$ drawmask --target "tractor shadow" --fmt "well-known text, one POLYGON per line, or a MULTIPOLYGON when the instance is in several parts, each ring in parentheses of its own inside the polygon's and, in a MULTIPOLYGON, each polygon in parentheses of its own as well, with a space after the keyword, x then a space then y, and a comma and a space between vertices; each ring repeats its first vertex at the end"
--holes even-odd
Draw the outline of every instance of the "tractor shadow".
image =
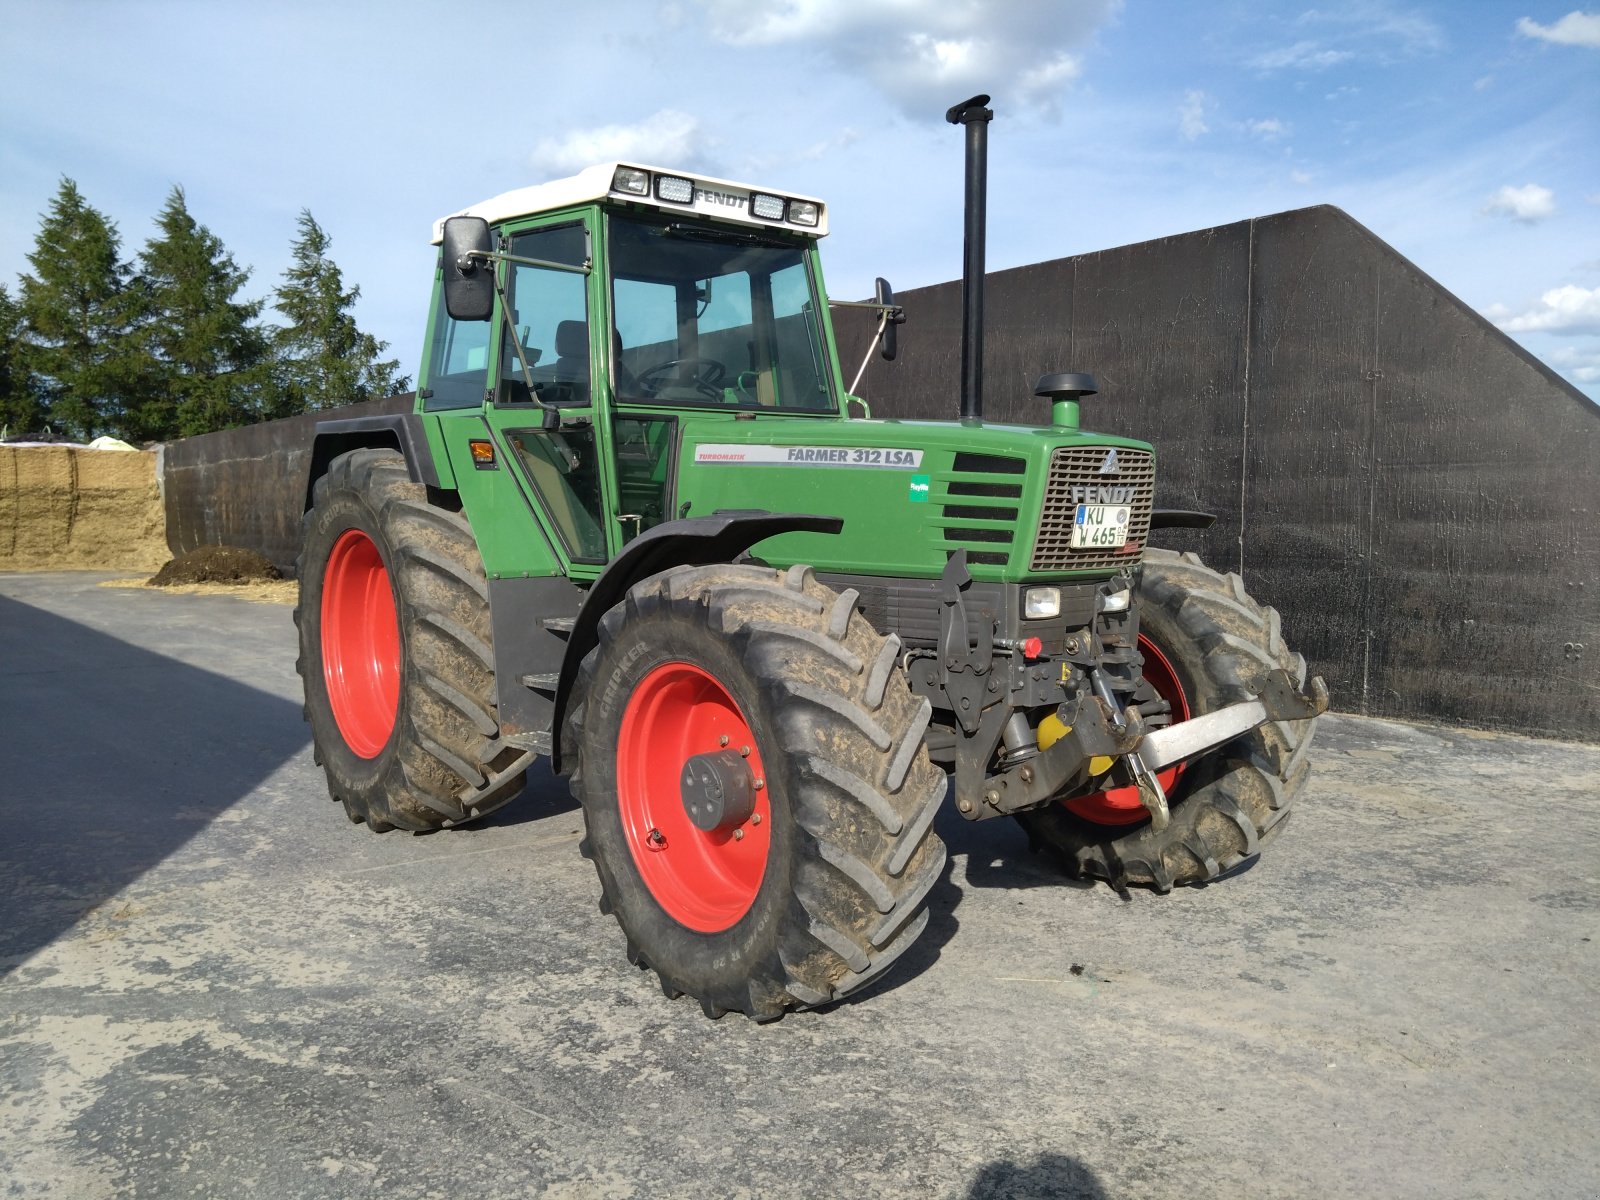
POLYGON ((1049 854, 1036 854, 1029 849, 1027 836, 1013 820, 1001 819, 973 822, 961 817, 948 797, 934 822, 934 832, 944 841, 948 855, 944 869, 927 898, 928 923, 923 933, 885 975, 835 1003, 844 1005, 885 994, 937 964, 943 948, 956 934, 960 925, 957 913, 966 887, 1010 890, 1045 887, 1085 890, 1106 886, 1102 881, 1070 878, 1049 854), (964 885, 953 877, 957 863, 964 860, 964 885))
POLYGON ((1015 820, 1004 817, 972 822, 958 816, 951 805, 947 805, 936 825, 952 856, 963 855, 966 861, 966 884, 974 888, 1012 890, 1048 887, 1087 890, 1106 885, 1102 881, 1070 876, 1058 857, 1048 850, 1035 851, 1030 848, 1027 835, 1015 820))
POLYGON ((581 805, 572 795, 566 779, 553 773, 549 757, 541 757, 529 768, 526 786, 516 798, 497 811, 450 833, 455 834, 519 826, 578 811, 581 805))

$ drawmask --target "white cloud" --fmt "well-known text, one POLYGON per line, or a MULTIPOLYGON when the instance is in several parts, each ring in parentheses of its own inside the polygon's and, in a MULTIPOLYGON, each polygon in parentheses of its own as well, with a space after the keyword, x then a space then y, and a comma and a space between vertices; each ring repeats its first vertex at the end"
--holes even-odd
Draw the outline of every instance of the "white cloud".
POLYGON ((1600 48, 1600 14, 1572 11, 1550 26, 1543 26, 1525 16, 1517 22, 1516 30, 1522 36, 1558 44, 1600 48))
POLYGON ((1268 141, 1274 141, 1288 132, 1288 126, 1282 121, 1277 118, 1249 119, 1245 124, 1249 133, 1268 141))
POLYGON ((1204 116, 1208 103, 1208 97, 1204 91, 1193 89, 1186 91, 1183 103, 1179 109, 1179 125, 1180 131, 1186 140, 1193 141, 1210 131, 1204 116))
POLYGON ((1522 313, 1514 314, 1502 304, 1493 306, 1484 313, 1500 328, 1509 333, 1558 332, 1600 335, 1600 288, 1587 289, 1573 285, 1565 285, 1543 293, 1539 303, 1522 313))
POLYGON ((843 149, 859 141, 862 135, 857 129, 847 127, 834 136, 816 142, 796 152, 794 157, 801 161, 815 161, 838 149, 843 149))
POLYGON ((1545 356, 1550 364, 1580 383, 1589 384, 1600 382, 1600 350, 1563 345, 1545 356))
POLYGON ((1264 71, 1286 70, 1321 71, 1356 59, 1388 64, 1439 51, 1447 42, 1442 28, 1428 17, 1393 5, 1385 0, 1343 0, 1329 8, 1305 10, 1293 23, 1300 33, 1312 35, 1255 55, 1249 62, 1251 66, 1264 71))
POLYGON ((1120 4, 1120 0, 955 0, 932 6, 917 0, 788 0, 765 4, 744 0, 698 0, 714 38, 731 46, 811 45, 851 73, 866 77, 906 114, 916 119, 937 120, 954 101, 987 90, 1001 104, 1052 113, 1062 88, 1081 73, 1081 59, 1074 53, 1120 4))
POLYGON ((1307 186, 1313 181, 1313 177, 1310 173, 1300 170, 1292 170, 1290 173, 1290 180, 1295 184, 1301 186, 1307 186))
POLYGON ((1396 54, 1408 55, 1440 49, 1446 42, 1440 25, 1420 13, 1396 8, 1382 0, 1342 0, 1335 7, 1324 9, 1312 9, 1302 14, 1297 23, 1302 26, 1320 26, 1332 28, 1337 35, 1349 40, 1362 40, 1370 44, 1373 51, 1392 57, 1396 54))
POLYGON ((1549 189, 1532 183, 1519 187, 1503 186, 1490 199, 1484 209, 1486 213, 1506 216, 1523 223, 1532 224, 1555 215, 1554 193, 1549 189))
POLYGON ((1319 43, 1311 41, 1301 41, 1291 45, 1262 53, 1251 60, 1251 65, 1263 70, 1293 69, 1318 70, 1329 68, 1354 57, 1353 52, 1322 47, 1319 43))
POLYGON ((641 160, 648 163, 690 168, 707 166, 708 141, 696 117, 665 108, 634 124, 614 124, 573 131, 561 137, 540 139, 531 156, 532 165, 546 174, 560 175, 573 173, 595 163, 616 159, 641 160))

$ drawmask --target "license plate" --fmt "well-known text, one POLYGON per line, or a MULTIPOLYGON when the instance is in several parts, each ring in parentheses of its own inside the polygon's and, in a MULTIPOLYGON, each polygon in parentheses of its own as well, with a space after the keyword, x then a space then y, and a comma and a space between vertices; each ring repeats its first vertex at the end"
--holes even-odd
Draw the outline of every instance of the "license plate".
POLYGON ((1131 506, 1083 504, 1077 506, 1069 544, 1071 548, 1118 549, 1128 542, 1131 506))

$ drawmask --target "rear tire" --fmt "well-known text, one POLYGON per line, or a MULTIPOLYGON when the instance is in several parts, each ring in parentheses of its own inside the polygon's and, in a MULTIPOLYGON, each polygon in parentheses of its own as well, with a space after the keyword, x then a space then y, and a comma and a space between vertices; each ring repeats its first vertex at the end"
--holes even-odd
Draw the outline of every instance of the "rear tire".
POLYGON ((843 997, 878 976, 908 948, 926 925, 925 898, 942 873, 946 853, 931 824, 945 791, 945 778, 928 760, 922 738, 932 709, 910 694, 898 669, 899 641, 881 636, 855 611, 855 592, 834 593, 803 566, 781 571, 753 566, 680 567, 640 582, 601 621, 598 646, 584 661, 570 720, 571 786, 585 813, 584 853, 595 862, 602 889, 601 907, 620 922, 631 962, 655 970, 667 995, 690 994, 712 1018, 734 1010, 760 1021, 843 997), (687 758, 746 748, 757 779, 754 812, 737 824, 703 833, 686 818, 679 781, 687 758))
POLYGON ((429 503, 425 487, 409 479, 404 459, 394 451, 364 448, 337 457, 315 485, 313 506, 304 519, 297 612, 305 710, 332 798, 342 803, 350 818, 380 832, 393 828, 422 831, 460 824, 491 812, 520 794, 531 754, 500 740, 487 586, 475 539, 465 517, 429 503))
MULTIPOLYGON (((1033 841, 1059 853, 1071 874, 1103 878, 1117 886, 1144 885, 1164 893, 1176 885, 1204 883, 1243 866, 1259 855, 1262 844, 1280 829, 1309 772, 1308 750, 1316 727, 1314 720, 1268 723, 1186 766, 1169 797, 1171 824, 1157 834, 1146 819, 1132 824, 1108 824, 1086 819, 1060 803, 1018 815, 1033 841)), ((1304 659, 1285 645, 1277 612, 1252 600, 1237 574, 1222 575, 1205 567, 1197 555, 1147 549, 1139 590, 1140 635, 1153 641, 1172 669, 1193 716, 1253 697, 1267 672, 1281 667, 1302 687, 1306 671, 1304 659)))

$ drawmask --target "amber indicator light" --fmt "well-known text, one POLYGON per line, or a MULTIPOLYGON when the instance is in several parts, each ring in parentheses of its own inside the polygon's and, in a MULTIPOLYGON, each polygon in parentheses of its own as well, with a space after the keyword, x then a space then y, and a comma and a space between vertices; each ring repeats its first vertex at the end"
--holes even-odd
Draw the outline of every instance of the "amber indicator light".
POLYGON ((474 466, 478 469, 485 470, 497 469, 496 454, 495 448, 492 442, 485 440, 470 440, 468 444, 474 466))

